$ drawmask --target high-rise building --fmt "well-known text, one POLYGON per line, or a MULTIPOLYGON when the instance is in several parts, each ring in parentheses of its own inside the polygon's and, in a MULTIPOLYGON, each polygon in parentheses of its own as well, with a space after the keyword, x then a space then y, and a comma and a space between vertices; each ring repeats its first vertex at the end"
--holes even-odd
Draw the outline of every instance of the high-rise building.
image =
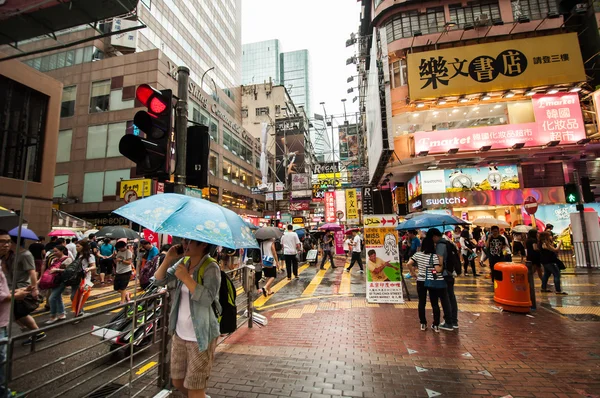
POLYGON ((310 71, 309 54, 307 50, 297 50, 299 51, 285 52, 281 54, 281 79, 282 83, 287 89, 291 98, 297 106, 303 106, 307 114, 310 115, 310 92, 310 71))
POLYGON ((242 85, 248 85, 265 83, 270 81, 275 85, 279 85, 281 77, 281 56, 279 40, 273 39, 254 43, 244 44, 242 51, 242 85))
MULTIPOLYGON (((241 79, 241 0, 213 2, 172 0, 168 1, 141 0, 138 9, 138 17, 147 27, 61 49, 22 57, 23 62, 63 82, 63 90, 53 197, 62 210, 100 225, 128 223, 123 219, 111 215, 111 211, 123 205, 124 189, 139 188, 138 197, 150 194, 150 184, 132 181, 137 177, 133 163, 119 153, 119 141, 124 134, 140 134, 133 124, 134 116, 141 106, 135 99, 136 88, 141 84, 149 84, 159 90, 170 89, 177 92, 177 67, 183 65, 190 69, 188 120, 209 126, 211 141, 209 160, 209 187, 201 195, 243 215, 259 216, 264 207, 264 195, 253 195, 250 188, 257 185, 255 179, 259 178, 260 150, 259 142, 242 127, 240 83, 241 79)), ((99 35, 97 31, 87 25, 55 34, 63 44, 99 35)), ((104 32, 123 30, 140 23, 132 19, 116 18, 99 24, 98 29, 104 32)), ((56 46, 54 39, 41 37, 18 45, 23 52, 56 46)), ((6 47, 6 53, 17 54, 16 50, 6 47)), ((155 184, 157 193, 163 188, 155 184)))
POLYGON ((283 52, 278 39, 243 44, 242 71, 242 85, 251 85, 271 82, 275 85, 281 85, 285 86, 296 107, 303 107, 306 114, 310 115, 311 86, 309 54, 307 49, 288 52, 283 52))

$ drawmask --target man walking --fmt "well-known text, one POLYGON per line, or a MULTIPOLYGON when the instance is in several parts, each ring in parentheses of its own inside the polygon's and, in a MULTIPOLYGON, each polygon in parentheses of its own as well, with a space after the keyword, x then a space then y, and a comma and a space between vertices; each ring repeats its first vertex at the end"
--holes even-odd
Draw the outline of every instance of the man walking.
POLYGON ((449 314, 444 314, 447 321, 439 328, 446 330, 458 329, 458 313, 457 302, 454 289, 455 281, 455 277, 461 273, 461 264, 456 245, 452 242, 448 241, 441 232, 439 240, 436 244, 436 253, 443 258, 444 268, 444 276, 447 286, 447 297, 449 304, 449 314))
POLYGON ((322 261, 319 269, 324 270, 324 266, 327 259, 328 257, 330 260, 331 264, 331 268, 337 268, 334 264, 334 259, 332 251, 333 239, 330 232, 326 232, 325 236, 323 238, 323 245, 322 243, 323 255, 322 261))
POLYGON ((302 246, 298 236, 293 230, 293 226, 291 224, 287 226, 287 230, 282 237, 280 241, 283 247, 284 257, 286 265, 287 277, 288 280, 291 280, 292 276, 292 270, 294 275, 295 279, 298 279, 298 264, 297 255, 302 246))
POLYGON ((509 247, 507 239, 504 236, 500 235, 499 226, 491 226, 491 233, 487 241, 486 246, 488 250, 489 254, 489 262, 491 273, 492 285, 494 282, 494 267, 497 262, 503 261, 505 256, 504 253, 509 247))
POLYGON ((362 249, 362 240, 358 233, 354 231, 354 237, 352 242, 350 245, 352 248, 352 253, 351 262, 349 266, 346 270, 346 272, 349 272, 357 261, 360 268, 359 273, 364 273, 361 255, 362 249))

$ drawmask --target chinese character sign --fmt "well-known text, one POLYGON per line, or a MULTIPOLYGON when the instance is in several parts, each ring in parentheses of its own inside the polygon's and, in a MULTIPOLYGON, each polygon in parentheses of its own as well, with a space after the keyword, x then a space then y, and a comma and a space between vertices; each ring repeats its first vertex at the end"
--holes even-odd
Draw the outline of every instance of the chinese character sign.
POLYGON ((139 199, 140 198, 147 197, 151 195, 152 179, 141 179, 139 180, 126 180, 120 181, 120 185, 119 196, 122 199, 128 191, 135 191, 139 199))
POLYGON ((363 215, 369 215, 374 214, 373 200, 372 195, 372 188, 370 187, 363 187, 362 189, 362 193, 361 197, 362 199, 362 203, 363 215))
POLYGON ((581 82, 586 80, 584 68, 576 33, 565 34, 482 44, 461 47, 459 51, 455 48, 408 54, 408 71, 410 98, 414 100, 504 90, 515 88, 525 88, 552 84, 581 82))
POLYGON ((355 224, 359 222, 357 193, 355 189, 348 189, 345 191, 346 201, 346 219, 347 223, 351 224, 355 224))
POLYGON ((331 222, 336 222, 337 219, 336 214, 336 209, 335 192, 325 192, 324 196, 325 202, 325 216, 326 222, 330 223, 331 222))
POLYGON ((577 93, 560 93, 552 95, 535 95, 532 100, 536 122, 538 126, 538 132, 548 137, 546 143, 552 141, 559 141, 562 143, 569 143, 576 142, 586 137, 586 133, 579 101, 579 97, 577 93))
POLYGON ((395 215, 377 215, 369 217, 368 222, 365 222, 364 233, 364 243, 367 254, 366 269, 366 275, 367 301, 370 303, 403 303, 402 276, 400 270, 400 260, 398 246, 398 235, 395 229, 395 215))

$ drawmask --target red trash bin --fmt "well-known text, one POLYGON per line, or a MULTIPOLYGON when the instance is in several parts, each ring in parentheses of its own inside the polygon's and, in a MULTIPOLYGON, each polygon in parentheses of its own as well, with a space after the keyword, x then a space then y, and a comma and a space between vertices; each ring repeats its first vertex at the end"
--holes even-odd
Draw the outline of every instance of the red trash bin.
POLYGON ((508 262, 501 262, 494 265, 494 301, 499 304, 503 309, 507 311, 525 313, 529 312, 532 305, 529 288, 528 275, 528 269, 524 264, 508 262))

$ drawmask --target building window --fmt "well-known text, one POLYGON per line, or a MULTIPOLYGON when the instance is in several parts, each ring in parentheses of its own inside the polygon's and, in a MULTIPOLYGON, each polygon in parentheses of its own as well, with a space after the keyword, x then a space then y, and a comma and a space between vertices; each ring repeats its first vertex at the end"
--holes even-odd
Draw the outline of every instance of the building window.
POLYGON ((416 31, 422 34, 427 34, 439 32, 443 30, 445 23, 443 6, 434 8, 428 8, 425 13, 420 13, 416 10, 399 13, 386 23, 386 33, 388 43, 406 37, 412 37, 416 31))
POLYGON ((460 28, 464 28, 465 24, 478 25, 485 25, 490 24, 492 20, 501 18, 498 2, 495 0, 486 0, 476 3, 470 2, 464 7, 460 4, 455 4, 449 5, 450 21, 457 23, 460 28))
POLYGON ((107 125, 88 126, 88 136, 86 152, 86 159, 94 159, 110 157, 116 157, 121 156, 118 148, 120 139, 126 132, 127 122, 120 122, 107 125))
POLYGON ((68 117, 72 117, 75 111, 76 91, 76 86, 63 87, 63 92, 61 106, 61 111, 60 118, 68 117))
POLYGON ((56 161, 57 163, 66 162, 70 161, 70 157, 72 141, 72 130, 65 130, 59 131, 58 138, 58 143, 56 161))
POLYGON ((56 175, 54 178, 54 185, 53 198, 66 198, 68 194, 68 184, 69 176, 67 175, 56 175))
POLYGON ((219 141, 218 124, 215 120, 211 118, 209 124, 208 123, 209 128, 209 132, 210 136, 214 141, 218 143, 219 141))
POLYGON ((246 108, 242 108, 241 110, 241 114, 242 118, 247 118, 248 116, 248 109, 246 108))
POLYGON ((238 185, 240 182, 240 168, 236 164, 232 164, 232 168, 230 178, 231 176, 231 182, 234 184, 238 185))
POLYGON ((121 170, 114 170, 103 172, 99 172, 85 173, 84 178, 83 203, 102 202, 105 196, 116 196, 117 183, 121 180, 125 180, 130 178, 130 169, 123 169, 121 170))
POLYGON ((223 159, 222 166, 223 179, 227 181, 231 181, 232 164, 229 160, 225 159, 223 159))
POLYGON ((392 77, 392 88, 397 88, 408 84, 406 60, 404 59, 400 59, 390 64, 390 74, 392 77))
POLYGON ((217 177, 218 167, 218 154, 212 151, 211 150, 209 157, 209 173, 213 176, 217 177))
POLYGON ((260 108, 256 108, 255 113, 256 111, 256 116, 269 115, 269 108, 267 107, 258 107, 260 108))
POLYGON ((515 0, 511 1, 514 19, 517 21, 522 17, 526 17, 532 20, 540 20, 546 18, 549 12, 558 13, 557 2, 546 0, 515 0))
POLYGON ((240 170, 240 186, 249 188, 251 183, 251 173, 246 170, 242 168, 240 170))
POLYGON ((90 113, 104 112, 109 111, 109 107, 110 91, 111 79, 92 83, 92 88, 90 100, 90 113))
POLYGON ((0 154, 0 176, 15 179, 22 179, 26 178, 30 181, 40 182, 43 163, 43 151, 46 129, 46 120, 49 97, 41 93, 4 76, 0 74, 0 108, 2 115, 0 125, 0 140, 2 147, 0 154), (26 160, 28 156, 30 160, 30 167, 26 171, 26 160))

